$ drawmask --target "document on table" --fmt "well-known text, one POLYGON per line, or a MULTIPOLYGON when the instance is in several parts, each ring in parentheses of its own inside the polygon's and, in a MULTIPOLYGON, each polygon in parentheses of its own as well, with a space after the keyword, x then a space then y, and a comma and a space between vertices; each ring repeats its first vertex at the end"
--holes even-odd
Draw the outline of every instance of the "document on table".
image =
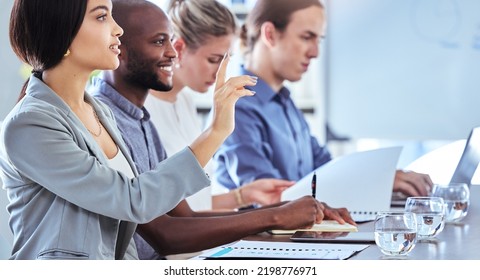
MULTIPOLYGON (((334 208, 343 207, 347 208, 356 222, 361 222, 375 219, 376 211, 389 211, 393 189, 394 178, 396 171, 396 167, 402 148, 400 147, 390 147, 366 151, 358 152, 339 157, 321 166, 315 170, 316 176, 316 198, 334 208)), ((313 171, 301 179, 293 186, 283 192, 281 201, 292 200, 303 196, 312 194, 311 183, 313 175, 313 171)))
POLYGON ((332 260, 345 260, 352 256, 356 253, 365 249, 369 245, 345 244, 327 244, 284 242, 251 241, 245 240, 241 240, 234 243, 221 246, 205 252, 199 257, 207 259, 309 259, 332 260))

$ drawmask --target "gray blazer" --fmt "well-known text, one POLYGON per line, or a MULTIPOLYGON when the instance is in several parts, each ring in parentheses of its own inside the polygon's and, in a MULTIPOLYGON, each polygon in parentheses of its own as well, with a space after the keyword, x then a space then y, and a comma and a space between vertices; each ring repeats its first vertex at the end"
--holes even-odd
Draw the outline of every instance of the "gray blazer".
POLYGON ((5 119, 0 134, 0 163, 2 179, 10 201, 7 208, 10 215, 9 225, 15 236, 11 259, 125 259, 138 257, 132 238, 137 223, 146 223, 172 209, 182 199, 209 185, 210 181, 189 148, 164 161, 154 170, 139 175, 119 132, 110 109, 87 94, 84 98, 93 105, 102 123, 124 154, 137 177, 131 179, 108 166, 106 157, 91 135, 65 102, 40 80, 32 76, 28 85, 26 98, 19 102, 5 119))

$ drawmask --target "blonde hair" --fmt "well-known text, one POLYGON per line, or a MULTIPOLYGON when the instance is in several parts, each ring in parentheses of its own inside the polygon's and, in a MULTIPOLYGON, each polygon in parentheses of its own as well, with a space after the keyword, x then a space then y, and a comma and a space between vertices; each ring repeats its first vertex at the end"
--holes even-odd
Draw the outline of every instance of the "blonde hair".
POLYGON ((236 18, 227 7, 215 0, 171 0, 168 7, 168 12, 173 24, 175 36, 184 40, 188 48, 192 49, 196 49, 205 44, 210 36, 219 37, 232 34, 236 34, 237 28, 236 18))

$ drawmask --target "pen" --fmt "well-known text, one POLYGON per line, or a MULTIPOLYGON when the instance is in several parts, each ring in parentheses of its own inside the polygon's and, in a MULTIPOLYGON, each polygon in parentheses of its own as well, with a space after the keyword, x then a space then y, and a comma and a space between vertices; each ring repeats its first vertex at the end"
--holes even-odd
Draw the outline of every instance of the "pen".
POLYGON ((316 173, 314 172, 311 185, 312 191, 312 197, 315 198, 316 196, 316 173))

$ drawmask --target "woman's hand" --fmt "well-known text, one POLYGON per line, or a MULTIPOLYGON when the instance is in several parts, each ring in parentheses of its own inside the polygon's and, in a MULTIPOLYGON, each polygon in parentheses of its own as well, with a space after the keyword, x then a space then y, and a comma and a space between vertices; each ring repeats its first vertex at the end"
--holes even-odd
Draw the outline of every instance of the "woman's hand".
POLYGON ((255 93, 245 88, 245 86, 254 86, 257 82, 257 77, 245 75, 230 78, 226 81, 226 71, 231 56, 227 53, 224 57, 217 73, 216 81, 213 104, 213 116, 211 126, 214 131, 225 134, 225 138, 233 132, 235 120, 234 117, 235 105, 239 98, 246 96, 251 96, 255 93))
POLYGON ((217 75, 214 97, 213 108, 213 116, 211 125, 189 146, 201 166, 204 167, 228 136, 233 132, 235 119, 234 117, 235 105, 239 98, 246 96, 250 96, 255 93, 244 88, 246 86, 254 86, 257 81, 256 77, 245 75, 231 78, 225 81, 227 67, 230 55, 226 54, 220 65, 217 75))

